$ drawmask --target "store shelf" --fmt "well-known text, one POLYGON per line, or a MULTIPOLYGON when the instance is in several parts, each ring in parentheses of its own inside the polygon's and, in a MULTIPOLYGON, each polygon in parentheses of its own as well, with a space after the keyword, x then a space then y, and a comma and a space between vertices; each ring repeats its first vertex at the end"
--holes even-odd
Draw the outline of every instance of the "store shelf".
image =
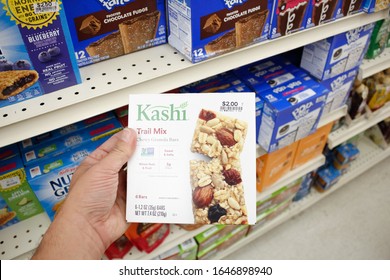
MULTIPOLYGON (((235 245, 218 258, 222 258, 234 250, 248 243, 255 238, 268 231, 299 213, 351 180, 385 158, 390 155, 390 149, 384 150, 379 149, 374 143, 367 139, 363 139, 359 146, 361 153, 359 157, 353 164, 350 171, 340 179, 338 183, 325 193, 320 194, 314 191, 308 197, 301 201, 293 204, 289 209, 280 216, 235 245)), ((0 259, 30 259, 42 236, 50 224, 50 220, 46 214, 42 214, 17 224, 1 231, 0 238, 0 250, 1 254, 0 259)), ((205 230, 210 226, 204 226, 192 231, 187 231, 172 223, 170 234, 160 247, 149 254, 139 251, 134 247, 124 259, 151 259, 205 230)), ((291 172, 274 185, 256 196, 258 200, 270 193, 304 175, 320 166, 324 163, 324 158, 321 156, 291 172)))
POLYGON ((257 197, 257 201, 264 199, 266 197, 272 193, 294 181, 300 178, 306 174, 316 169, 325 164, 325 157, 322 155, 318 157, 292 170, 271 186, 267 188, 262 192, 258 193, 257 197))
POLYGON ((346 105, 343 106, 327 114, 321 118, 319 123, 318 126, 318 127, 322 127, 323 126, 339 119, 343 117, 347 114, 348 106, 346 105))
POLYGON ((351 169, 344 175, 340 179, 337 183, 324 193, 321 193, 313 189, 309 195, 297 202, 292 203, 288 209, 277 217, 239 241, 232 246, 215 256, 214 259, 222 259, 227 257, 244 246, 281 224, 304 211, 337 190, 344 186, 349 182, 386 158, 390 156, 390 149, 384 150, 380 148, 367 138, 363 138, 358 146, 361 154, 352 164, 351 169))
POLYGON ((360 79, 364 79, 373 75, 388 68, 390 68, 390 48, 386 48, 382 54, 377 57, 373 59, 364 59, 362 63, 359 70, 359 77, 360 79))
POLYGON ((50 220, 46 213, 43 213, 8 227, 0 231, 0 259, 4 260, 18 258, 18 257, 27 258, 28 254, 37 247, 43 235, 46 231, 50 223, 50 220))
POLYGON ((353 122, 349 125, 344 125, 330 134, 328 138, 328 145, 330 149, 332 149, 337 146, 351 138, 355 136, 390 116, 390 103, 388 102, 385 106, 371 114, 367 116, 364 116, 353 122))
POLYGON ((0 147, 40 134, 119 107, 128 104, 128 94, 142 94, 163 92, 246 64, 300 47, 312 42, 320 40, 387 17, 388 9, 377 13, 369 14, 361 13, 343 18, 336 21, 289 35, 257 44, 196 64, 192 64, 168 45, 161 46, 145 50, 82 68, 81 72, 83 83, 78 85, 6 107, 0 108, 0 134, 4 136, 0 140, 0 147))

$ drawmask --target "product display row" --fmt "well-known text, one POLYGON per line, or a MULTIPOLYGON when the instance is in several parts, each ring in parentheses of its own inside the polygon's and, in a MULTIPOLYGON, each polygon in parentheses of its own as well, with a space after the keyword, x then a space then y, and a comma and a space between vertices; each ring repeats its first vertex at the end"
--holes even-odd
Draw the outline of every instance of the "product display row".
POLYGON ((179 1, 132 1, 123 5, 102 2, 85 4, 69 0, 62 3, 55 1, 51 7, 44 10, 35 10, 29 7, 31 15, 27 22, 22 12, 23 5, 18 2, 10 1, 0 7, 2 11, 1 20, 3 36, 11 44, 2 44, 1 53, 1 74, 7 82, 3 84, 0 107, 7 106, 82 83, 79 67, 153 47, 169 43, 191 61, 196 62, 264 41, 268 38, 272 39, 361 12, 370 13, 388 8, 388 0, 374 1, 370 0, 360 1, 323 1, 315 4, 309 1, 245 1, 248 3, 216 3, 207 7, 179 1), (15 52, 13 46, 18 46, 18 52, 15 52), (49 20, 40 20, 43 16, 49 20))
MULTIPOLYGON (((288 54, 254 62, 196 83, 179 88, 173 91, 182 92, 235 92, 246 91, 255 92, 257 98, 256 139, 258 143, 266 153, 257 160, 258 193, 263 192, 292 170, 301 166, 320 156, 333 123, 319 127, 320 120, 325 116, 343 107, 347 102, 350 88, 358 73, 359 67, 373 38, 372 34, 377 24, 369 24, 305 46, 302 51, 302 58, 297 60, 297 56, 288 54), (263 174, 272 174, 271 178, 263 174), (309 61, 315 62, 311 67, 309 61)), ((4 219, 7 223, 18 214, 13 208, 27 209, 39 199, 40 210, 30 215, 36 217, 42 215, 43 208, 52 220, 60 208, 62 200, 66 194, 71 175, 82 159, 92 151, 110 135, 118 131, 127 124, 127 108, 123 107, 107 114, 112 117, 103 117, 95 123, 102 115, 72 124, 20 142, 12 147, 5 147, 2 160, 15 162, 2 166, 6 192, 10 194, 21 181, 31 187, 35 194, 29 191, 15 192, 11 197, 16 206, 6 202, 4 219), (47 181, 61 168, 66 171, 60 172, 61 178, 50 181, 50 188, 46 187, 40 180, 47 181), (24 174, 17 175, 18 180, 6 173, 14 168, 24 174), (45 193, 48 189, 55 192, 50 197, 45 193), (29 192, 30 197, 22 197, 29 192), (17 151, 15 156, 10 150, 17 151), (21 159, 17 163, 18 153, 21 159)), ((176 258, 172 255, 190 255, 200 259, 209 258, 222 251, 238 240, 244 239, 247 234, 254 230, 253 226, 242 225, 240 226, 226 226, 226 232, 220 236, 209 246, 203 245, 201 239, 195 237, 184 242, 173 249, 176 253, 160 253, 157 259, 176 258), (189 248, 191 253, 187 254, 189 248)), ((112 251, 106 251, 107 258, 115 258, 128 249, 151 253, 168 238, 170 230, 169 224, 140 224, 137 231, 139 236, 141 227, 146 232, 138 237, 128 233, 112 245, 112 251)), ((300 178, 258 202, 258 221, 257 226, 261 227, 263 222, 272 220, 293 204, 293 198, 303 183, 307 186, 301 190, 301 197, 309 188, 306 180, 300 178)), ((388 86, 380 88, 379 84, 384 84, 386 71, 383 76, 364 81, 372 90, 369 100, 375 100, 372 112, 385 106, 385 102, 378 105, 388 93, 388 86)), ((122 33, 127 32, 133 28, 138 31, 145 27, 149 31, 153 14, 158 21, 162 15, 154 13, 134 21, 125 22, 127 29, 119 27, 122 33)), ((328 179, 330 167, 319 169, 312 177, 317 187, 326 191, 336 183, 328 179)), ((335 150, 338 160, 334 160, 330 166, 341 174, 346 172, 354 158, 348 156, 340 160, 341 151, 335 150)), ((79 32, 91 36, 102 27, 97 18, 92 17, 82 23, 85 28, 80 28, 79 32)), ((127 11, 126 16, 120 13, 114 14, 120 19, 157 8, 153 5, 144 9, 140 7, 127 11)), ((205 24, 206 30, 220 29, 217 18, 213 16, 209 20, 210 25, 205 24)), ((381 130, 384 139, 388 139, 386 127, 382 125, 381 130)), ((235 32, 239 36, 240 24, 248 23, 241 20, 236 26, 235 32)), ((350 145, 339 146, 350 152, 354 148, 350 145)), ((3 229, 8 230, 20 223, 16 223, 3 229)), ((246 7, 247 14, 256 10, 246 7)), ((50 56, 56 57, 56 53, 51 50, 50 56)), ((123 34, 120 34, 122 43, 124 45, 123 34)), ((150 42, 149 47, 159 43, 150 42)), ((95 47, 107 40, 101 40, 95 47)), ((4 66, 11 64, 4 60, 4 66)), ((234 12, 232 18, 239 16, 234 12)), ((12 71, 7 68, 4 72, 12 71)), ((24 67, 30 66, 26 62, 24 67)))
MULTIPOLYGON (((2 160, 15 157, 15 153, 20 153, 24 165, 28 172, 27 176, 28 182, 36 192, 43 207, 52 219, 59 208, 62 200, 66 194, 66 184, 70 183, 71 174, 81 160, 98 145, 113 133, 121 129, 122 125, 127 125, 128 108, 125 106, 112 112, 100 115, 51 132, 28 139, 2 150, 2 160), (49 181, 55 194, 56 201, 48 197, 46 184, 42 184, 44 180, 49 181), (58 180, 50 181, 56 172, 62 175, 58 180), (71 155, 68 161, 66 154, 71 155), (63 173, 65 169, 68 173, 63 173)), ((248 232, 252 231, 288 208, 293 201, 294 195, 298 194, 295 200, 308 194, 311 180, 317 189, 323 191, 328 189, 336 183, 342 174, 346 172, 358 151, 350 144, 337 147, 334 152, 335 157, 327 156, 327 164, 315 172, 296 180, 269 194, 258 201, 258 220, 255 226, 247 227, 248 232)), ((333 122, 319 128, 313 133, 304 138, 276 151, 263 155, 257 159, 258 192, 261 193, 271 186, 290 171, 308 162, 321 155, 333 122)), ((211 89, 223 90, 230 87, 217 87, 222 82, 237 88, 238 84, 246 88, 248 86, 230 72, 210 78, 172 91, 181 92, 191 91, 194 86, 197 93, 204 86, 206 93, 211 89)), ((118 250, 123 247, 122 254, 127 249, 131 249, 123 236, 119 241, 112 245, 114 253, 107 252, 107 258, 118 258, 118 250)), ((208 248, 212 253, 205 254, 204 258, 222 250, 229 243, 224 243, 228 238, 225 241, 219 240, 223 246, 217 242, 212 244, 220 249, 208 248)), ((34 200, 23 197, 19 198, 18 205, 33 204, 34 200)), ((386 72, 384 71, 371 78, 380 85, 386 72)), ((21 210, 15 211, 9 206, 5 212, 9 219, 21 210)), ((157 248, 168 234, 163 234, 157 240, 159 244, 150 248, 157 248)), ((237 239, 244 237, 246 233, 238 231, 237 239)), ((142 249, 142 245, 137 248, 150 254, 150 249, 142 249)), ((15 219, 4 226, 15 224, 19 219, 15 219)), ((42 208, 32 215, 42 213, 42 208)), ((163 231, 169 233, 169 227, 163 231)), ((203 253, 197 256, 203 259, 203 253)), ((267 60, 259 64, 266 63, 272 60, 267 60)), ((383 130, 384 138, 387 132, 383 130)), ((281 56, 273 58, 279 60, 281 56)), ((293 68, 300 72, 299 68, 293 68)), ((19 170, 22 164, 18 164, 19 170)), ((8 167, 7 163, 3 168, 8 167)))

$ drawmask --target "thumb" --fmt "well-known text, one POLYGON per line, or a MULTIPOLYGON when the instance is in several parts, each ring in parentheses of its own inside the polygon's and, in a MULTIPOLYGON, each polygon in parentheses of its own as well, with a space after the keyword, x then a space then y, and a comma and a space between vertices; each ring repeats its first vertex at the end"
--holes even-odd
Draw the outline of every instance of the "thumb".
POLYGON ((126 128, 117 134, 117 141, 113 148, 109 152, 106 157, 103 158, 99 164, 102 168, 113 171, 115 173, 119 172, 120 170, 127 162, 131 157, 134 152, 136 145, 136 132, 132 129, 126 128))

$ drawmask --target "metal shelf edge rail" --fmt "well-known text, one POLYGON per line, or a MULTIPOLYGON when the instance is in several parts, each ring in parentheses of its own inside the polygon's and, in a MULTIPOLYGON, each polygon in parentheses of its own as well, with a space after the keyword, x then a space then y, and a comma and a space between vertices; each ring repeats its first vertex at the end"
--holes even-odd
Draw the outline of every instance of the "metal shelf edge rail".
POLYGON ((360 79, 364 79, 373 75, 388 68, 390 68, 390 48, 386 48, 381 55, 373 59, 365 59, 360 67, 359 72, 359 77, 360 79))
POLYGON ((330 133, 328 140, 328 145, 330 149, 332 149, 351 138, 355 136, 385 119, 390 117, 390 103, 388 102, 380 109, 374 112, 369 116, 363 116, 359 119, 354 121, 350 126, 344 125, 338 129, 330 133))

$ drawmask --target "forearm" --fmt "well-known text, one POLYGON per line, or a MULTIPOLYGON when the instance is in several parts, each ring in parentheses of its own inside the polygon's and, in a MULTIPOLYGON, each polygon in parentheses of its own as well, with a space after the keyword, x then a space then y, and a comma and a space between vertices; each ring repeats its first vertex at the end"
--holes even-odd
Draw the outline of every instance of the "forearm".
POLYGON ((57 217, 49 227, 42 240, 32 259, 86 259, 90 260, 95 259, 100 259, 105 251, 105 247, 102 243, 100 238, 94 230, 86 224, 87 222, 79 218, 75 218, 75 215, 70 215, 65 211, 60 211, 57 217))

